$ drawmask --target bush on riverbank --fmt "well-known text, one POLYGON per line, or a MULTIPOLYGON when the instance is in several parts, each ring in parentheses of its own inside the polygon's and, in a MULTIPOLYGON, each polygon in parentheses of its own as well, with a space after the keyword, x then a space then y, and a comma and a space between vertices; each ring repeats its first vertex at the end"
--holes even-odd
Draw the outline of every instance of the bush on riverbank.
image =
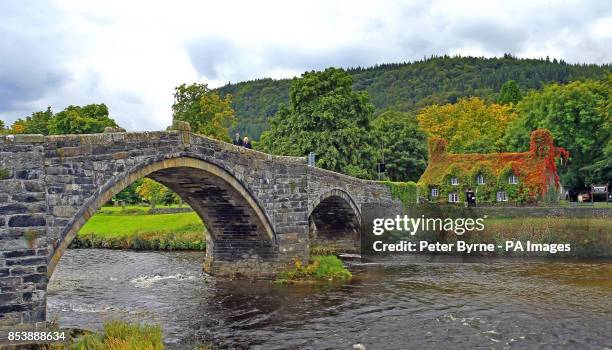
POLYGON ((112 321, 104 324, 104 332, 101 334, 91 333, 77 338, 71 348, 74 350, 163 350, 164 348, 162 332, 161 327, 154 325, 147 325, 131 324, 120 321, 112 321))
POLYGON ((78 235, 70 244, 70 248, 91 248, 114 249, 153 250, 205 250, 206 244, 203 231, 186 231, 184 232, 137 232, 130 235, 115 237, 100 237, 94 233, 85 235, 78 235))
POLYGON ((335 256, 331 255, 329 256, 313 256, 308 264, 304 265, 300 260, 296 260, 294 266, 291 270, 285 271, 278 274, 275 282, 281 284, 300 282, 329 281, 343 281, 351 279, 352 275, 350 271, 344 267, 341 260, 335 256))

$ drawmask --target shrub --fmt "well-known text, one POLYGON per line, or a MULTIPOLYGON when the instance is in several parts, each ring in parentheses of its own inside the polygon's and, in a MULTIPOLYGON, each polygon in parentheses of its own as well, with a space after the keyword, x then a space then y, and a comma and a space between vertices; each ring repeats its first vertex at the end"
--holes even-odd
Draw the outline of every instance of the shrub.
POLYGON ((352 276, 351 272, 346 269, 339 258, 333 255, 331 256, 315 256, 313 259, 313 265, 317 267, 314 270, 314 276, 318 278, 323 279, 343 280, 350 279, 352 276))
POLYGON ((9 170, 4 168, 0 168, 0 180, 2 180, 10 178, 10 174, 9 170))
POLYGON ((381 182, 388 187, 393 198, 399 199, 402 203, 404 207, 407 207, 416 205, 417 199, 417 184, 413 182, 395 182, 386 181, 381 182))
POLYGON ((100 350, 107 349, 101 336, 97 334, 88 334, 82 336, 77 339, 75 343, 72 347, 73 350, 100 350))
POLYGON ((164 346, 161 328, 155 325, 147 325, 131 324, 120 321, 112 321, 104 324, 104 334, 90 334, 82 336, 77 339, 72 347, 75 350, 163 350, 164 346))
POLYGON ((293 269, 279 273, 275 282, 281 284, 298 282, 303 281, 314 281, 318 280, 339 281, 344 281, 352 278, 351 272, 343 266, 342 262, 338 257, 331 255, 325 256, 313 256, 310 263, 306 265, 302 264, 301 260, 296 259, 293 269))

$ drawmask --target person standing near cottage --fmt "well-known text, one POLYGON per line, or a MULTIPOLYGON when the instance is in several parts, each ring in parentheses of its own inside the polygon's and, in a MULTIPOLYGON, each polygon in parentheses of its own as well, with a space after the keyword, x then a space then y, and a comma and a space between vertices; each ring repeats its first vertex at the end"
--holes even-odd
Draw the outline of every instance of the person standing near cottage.
POLYGON ((240 139, 240 135, 237 131, 237 133, 235 133, 235 139, 233 140, 233 144, 237 146, 243 146, 243 142, 241 138, 240 139))
POLYGON ((252 146, 250 141, 248 137, 245 137, 243 141, 243 145, 245 148, 252 149, 252 146))
POLYGON ((467 205, 470 206, 474 206, 476 203, 476 197, 474 191, 473 192, 471 188, 468 188, 467 192, 466 190, 466 197, 467 205))

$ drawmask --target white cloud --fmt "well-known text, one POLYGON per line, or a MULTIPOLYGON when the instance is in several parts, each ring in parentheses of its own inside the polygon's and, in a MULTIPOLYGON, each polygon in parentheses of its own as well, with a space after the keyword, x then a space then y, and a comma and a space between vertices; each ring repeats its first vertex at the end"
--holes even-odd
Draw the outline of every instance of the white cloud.
POLYGON ((558 57, 570 62, 610 63, 611 59, 612 3, 596 1, 572 1, 555 3, 547 1, 496 2, 490 1, 457 2, 448 0, 396 2, 350 1, 312 1, 297 3, 282 1, 233 1, 213 2, 191 1, 163 2, 137 1, 90 1, 66 0, 51 2, 4 2, 0 4, 0 96, 0 116, 10 121, 51 105, 57 112, 69 104, 106 103, 119 123, 131 130, 161 129, 170 124, 173 88, 180 84, 204 80, 214 87, 225 83, 264 77, 283 78, 332 65, 345 67, 389 62, 410 61, 435 54, 498 55, 509 52, 522 57, 558 57))

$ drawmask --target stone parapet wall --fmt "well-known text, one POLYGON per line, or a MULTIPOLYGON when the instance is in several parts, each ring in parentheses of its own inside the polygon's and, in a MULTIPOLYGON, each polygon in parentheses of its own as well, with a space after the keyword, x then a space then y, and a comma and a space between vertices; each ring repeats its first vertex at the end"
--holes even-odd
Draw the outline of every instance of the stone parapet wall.
POLYGON ((397 205, 401 208, 401 202, 392 196, 389 187, 377 181, 367 180, 360 179, 346 175, 315 167, 308 167, 308 187, 309 195, 311 199, 319 198, 334 190, 340 190, 347 193, 359 208, 362 204, 374 202, 377 203, 390 203, 397 205))

